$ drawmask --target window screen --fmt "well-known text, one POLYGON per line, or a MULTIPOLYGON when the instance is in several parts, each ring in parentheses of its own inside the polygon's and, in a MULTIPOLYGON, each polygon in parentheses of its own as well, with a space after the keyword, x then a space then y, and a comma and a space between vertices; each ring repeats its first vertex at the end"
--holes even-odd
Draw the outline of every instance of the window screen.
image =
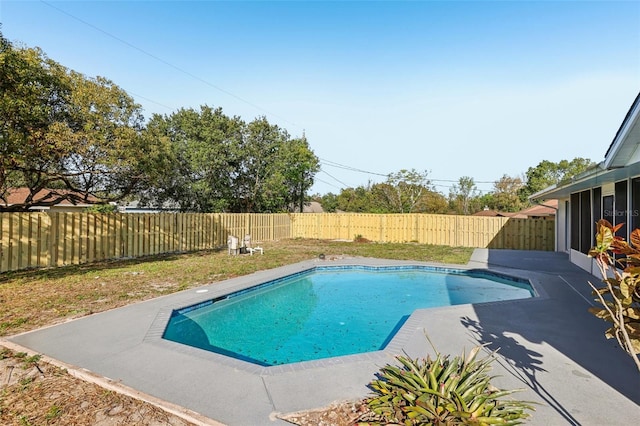
POLYGON ((602 217, 602 191, 600 187, 593 189, 592 196, 592 232, 590 245, 595 246, 595 235, 596 229, 595 225, 602 217))
POLYGON ((591 190, 580 192, 580 252, 587 254, 591 247, 592 236, 591 215, 591 190))
POLYGON ((640 228, 640 178, 634 178, 631 182, 631 223, 632 229, 640 228))
POLYGON ((616 233, 616 235, 621 237, 626 238, 627 232, 627 223, 628 219, 627 214, 627 180, 615 183, 615 225, 620 223, 624 224, 616 233))
POLYGON ((580 250, 580 197, 579 193, 571 194, 570 204, 571 214, 571 248, 575 250, 580 250))
POLYGON ((613 195, 603 196, 602 202, 603 204, 603 219, 607 220, 609 223, 614 224, 614 199, 613 195))

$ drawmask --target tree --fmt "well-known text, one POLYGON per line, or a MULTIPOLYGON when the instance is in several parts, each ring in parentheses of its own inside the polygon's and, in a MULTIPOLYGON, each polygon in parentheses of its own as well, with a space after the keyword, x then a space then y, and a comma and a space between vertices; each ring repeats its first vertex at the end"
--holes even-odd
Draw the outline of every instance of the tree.
POLYGON ((222 113, 222 110, 204 106, 198 111, 191 109, 181 109, 168 116, 154 115, 147 125, 147 133, 169 141, 172 161, 164 171, 164 177, 144 195, 143 203, 158 207, 169 204, 183 211, 206 212, 228 210, 230 201, 233 197, 232 181, 240 168, 239 154, 243 123, 238 119, 231 119, 222 113))
POLYGON ((306 193, 313 183, 313 177, 319 169, 319 161, 310 149, 306 139, 292 139, 285 130, 269 123, 263 116, 247 124, 238 117, 230 118, 223 113, 221 108, 215 109, 205 105, 198 111, 191 109, 182 109, 168 116, 154 116, 147 126, 149 132, 169 139, 172 149, 173 167, 167 169, 163 181, 148 193, 145 202, 160 205, 167 203, 175 204, 183 211, 213 212, 217 211, 240 212, 268 212, 291 211, 306 199, 306 193))
POLYGON ((477 207, 477 211, 485 208, 492 209, 496 209, 496 204, 493 193, 489 192, 478 196, 474 201, 474 205, 477 207))
POLYGON ((306 138, 292 139, 288 133, 276 125, 271 125, 264 116, 248 124, 245 134, 241 161, 242 179, 246 194, 243 198, 245 206, 239 211, 291 211, 298 208, 301 212, 307 197, 306 193, 311 188, 315 174, 319 171, 319 160, 310 148, 306 138))
POLYGON ((536 167, 530 167, 526 173, 526 183, 520 191, 521 200, 527 201, 529 196, 546 188, 552 185, 562 183, 583 172, 596 165, 589 159, 577 157, 570 161, 564 160, 556 163, 546 160, 541 161, 536 167))
POLYGON ((305 136, 300 139, 294 139, 284 143, 282 150, 282 157, 285 161, 285 185, 287 188, 287 202, 292 206, 297 207, 298 211, 302 213, 304 204, 307 200, 306 192, 313 186, 315 174, 320 170, 319 160, 310 148, 307 140, 305 136))
POLYGON ((466 215, 470 214, 470 205, 472 199, 478 196, 478 192, 473 177, 463 176, 459 178, 458 185, 453 185, 450 191, 450 196, 449 196, 452 206, 456 212, 466 215))
POLYGON ((420 202, 422 197, 426 192, 430 191, 431 183, 427 177, 428 171, 419 172, 414 169, 410 170, 403 169, 398 172, 389 174, 385 183, 381 184, 375 186, 374 191, 376 197, 380 200, 383 207, 388 213, 408 213, 415 212, 416 207, 420 202))
POLYGON ((441 194, 431 189, 431 185, 427 177, 427 172, 418 172, 414 170, 400 170, 399 172, 390 174, 385 182, 374 184, 370 182, 365 186, 342 189, 339 195, 335 196, 335 202, 330 198, 329 209, 336 209, 349 212, 378 213, 447 213, 448 205, 446 198, 441 194))
POLYGON ((127 93, 105 78, 89 78, 70 70, 50 59, 40 49, 16 48, 0 34, 0 197, 5 201, 0 210, 25 210, 35 206, 52 206, 65 199, 72 202, 99 203, 118 200, 142 188, 154 178, 155 165, 165 151, 160 142, 143 138, 143 119, 140 108, 127 93), (6 197, 10 188, 19 186, 28 187, 31 193, 22 204, 6 206, 6 197), (35 198, 44 191, 45 197, 35 198))
POLYGON ((494 183, 493 200, 493 207, 498 210, 508 212, 514 212, 519 210, 522 208, 523 204, 519 196, 520 191, 523 186, 522 178, 516 177, 511 177, 505 174, 499 180, 494 183))
POLYGON ((290 137, 287 132, 275 125, 270 124, 264 116, 254 120, 243 128, 241 142, 238 173, 235 180, 230 183, 235 192, 234 197, 236 205, 231 211, 281 211, 286 210, 288 194, 286 183, 285 171, 287 159, 283 158, 283 146, 290 137))
POLYGON ((337 197, 337 209, 348 212, 370 213, 375 211, 375 208, 372 199, 371 185, 366 186, 359 186, 355 188, 348 188, 342 189, 340 193, 337 197))
POLYGON ((420 198, 414 209, 415 214, 416 213, 443 214, 447 214, 449 210, 448 202, 445 196, 438 192, 429 190, 424 192, 420 198))
POLYGON ((312 197, 313 200, 321 204, 324 212, 335 212, 338 208, 338 196, 335 194, 330 192, 323 195, 317 194, 312 197))

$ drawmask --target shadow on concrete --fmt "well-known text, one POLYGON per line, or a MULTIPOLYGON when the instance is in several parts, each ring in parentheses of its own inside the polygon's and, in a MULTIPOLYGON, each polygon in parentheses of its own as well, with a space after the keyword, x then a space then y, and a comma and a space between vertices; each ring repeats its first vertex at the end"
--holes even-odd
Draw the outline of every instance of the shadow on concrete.
POLYGON ((580 424, 560 402, 549 392, 545 388, 536 378, 536 373, 547 371, 542 367, 543 361, 543 356, 541 353, 531 350, 520 344, 517 340, 502 333, 497 333, 485 330, 479 322, 467 317, 463 317, 460 322, 472 333, 479 343, 484 344, 486 349, 492 352, 497 351, 500 356, 498 360, 501 364, 524 384, 532 389, 544 401, 564 418, 569 424, 576 425, 580 424))
MULTIPOLYGON (((571 424, 578 424, 575 418, 540 384, 537 375, 543 373, 544 355, 525 346, 528 342, 539 345, 547 344, 634 402, 640 404, 639 374, 629 356, 614 342, 603 337, 608 324, 588 313, 588 308, 595 305, 588 282, 598 283, 599 279, 570 263, 565 253, 489 249, 484 251, 485 258, 472 259, 472 264, 486 263, 488 268, 530 279, 537 287, 542 289, 543 296, 539 299, 501 305, 500 309, 486 305, 473 305, 477 320, 467 317, 460 320, 477 342, 486 345, 489 350, 499 349, 498 357, 508 364, 507 370, 533 390, 571 424)), ((566 374, 584 378, 586 373, 574 369, 566 374)))

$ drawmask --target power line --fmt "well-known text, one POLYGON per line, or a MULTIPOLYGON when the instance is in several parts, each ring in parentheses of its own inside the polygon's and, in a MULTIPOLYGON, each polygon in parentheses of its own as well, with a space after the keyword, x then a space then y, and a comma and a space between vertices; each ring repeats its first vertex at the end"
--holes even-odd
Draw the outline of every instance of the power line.
MULTIPOLYGON (((342 188, 334 184, 318 178, 315 178, 315 180, 326 184, 338 189, 350 188, 354 187, 340 180, 323 169, 320 169, 320 172, 324 173, 342 185, 342 188)), ((433 184, 432 187, 435 188, 442 188, 450 190, 456 185, 433 184)), ((479 193, 484 194, 492 192, 492 190, 475 188, 474 191, 479 193)), ((456 182, 458 181, 444 180, 450 182, 456 182)))
MULTIPOLYGON (((376 172, 369 171, 346 165, 322 158, 319 158, 320 162, 325 165, 342 169, 371 175, 387 177, 390 175, 376 172)), ((457 183, 459 182, 459 180, 439 179, 427 177, 428 180, 434 182, 457 183)), ((474 184, 494 184, 498 181, 475 181, 474 179, 474 184)))
POLYGON ((388 177, 389 174, 385 174, 374 172, 364 170, 345 165, 328 160, 320 158, 319 159, 319 160, 329 166, 357 172, 373 175, 388 177))
POLYGON ((44 0, 39 0, 44 4, 57 11, 70 17, 119 42, 172 68, 204 84, 230 96, 242 102, 274 117, 276 117, 294 126, 298 127, 296 124, 279 115, 269 111, 237 95, 214 84, 192 73, 157 56, 133 44, 74 15, 44 0))
POLYGON ((138 98, 140 98, 157 105, 167 109, 169 110, 173 110, 176 108, 173 108, 153 100, 128 90, 126 90, 127 93, 138 98))
POLYGON ((336 178, 332 175, 325 171, 326 170, 321 169, 320 171, 326 174, 333 179, 342 185, 348 188, 351 187, 351 186, 343 182, 336 178))
MULTIPOLYGON (((336 185, 319 178, 315 177, 314 176, 314 181, 318 181, 330 186, 331 186, 338 189, 342 189, 343 188, 336 185)), ((321 172, 323 171, 321 170, 320 170, 321 172)))

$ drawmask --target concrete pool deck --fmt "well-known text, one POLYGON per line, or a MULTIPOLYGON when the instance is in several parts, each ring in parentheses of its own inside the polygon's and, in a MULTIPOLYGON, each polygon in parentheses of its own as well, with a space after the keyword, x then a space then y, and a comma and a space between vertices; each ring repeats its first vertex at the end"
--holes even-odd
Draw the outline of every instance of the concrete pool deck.
MULTIPOLYGON (((274 367, 261 367, 159 338, 164 317, 175 306, 184 306, 317 265, 354 264, 376 265, 425 264, 418 262, 403 262, 357 258, 333 260, 314 260, 258 273, 181 292, 7 338, 8 342, 60 361, 81 371, 87 370, 157 399, 192 411, 226 425, 283 425, 290 424, 276 418, 277 414, 323 407, 333 402, 358 399, 370 395, 367 385, 383 365, 393 361, 392 355, 404 352, 415 358, 433 352, 423 335, 426 330, 439 352, 455 355, 480 343, 486 344, 488 351, 500 348, 492 373, 499 376, 492 382, 498 387, 524 389, 514 397, 539 403, 529 424, 538 425, 580 424, 587 425, 634 425, 640 416, 640 375, 632 361, 613 341, 604 339, 605 323, 586 312, 593 304, 587 280, 600 281, 571 264, 563 253, 476 249, 466 268, 487 269, 530 280, 541 296, 537 298, 477 305, 464 305, 415 311, 398 336, 385 351, 274 367)), ((445 265, 456 269, 460 265, 445 265)))

